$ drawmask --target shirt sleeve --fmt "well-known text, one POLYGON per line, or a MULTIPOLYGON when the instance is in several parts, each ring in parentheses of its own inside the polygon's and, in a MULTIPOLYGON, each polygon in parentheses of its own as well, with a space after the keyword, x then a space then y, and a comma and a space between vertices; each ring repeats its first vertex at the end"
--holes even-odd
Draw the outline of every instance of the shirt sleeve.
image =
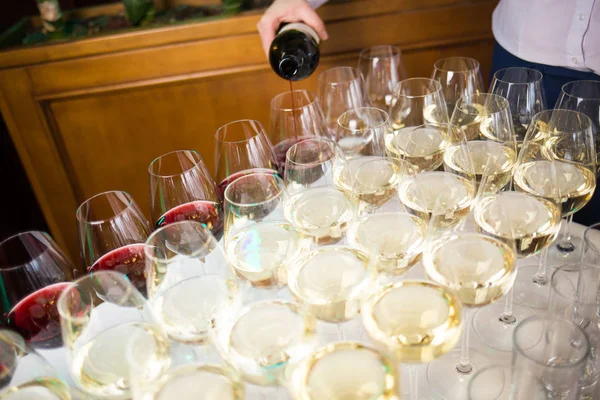
POLYGON ((315 9, 319 7, 328 1, 329 0, 307 0, 311 8, 315 9))

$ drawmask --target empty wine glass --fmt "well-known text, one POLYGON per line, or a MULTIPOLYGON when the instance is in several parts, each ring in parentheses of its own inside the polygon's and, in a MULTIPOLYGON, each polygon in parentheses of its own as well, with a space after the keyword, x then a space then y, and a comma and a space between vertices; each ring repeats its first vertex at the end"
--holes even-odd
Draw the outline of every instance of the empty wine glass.
POLYGON ((438 60, 434 64, 434 69, 431 77, 442 85, 442 92, 446 102, 448 113, 450 116, 454 109, 455 104, 460 97, 477 93, 482 92, 484 88, 482 75, 479 62, 473 58, 463 57, 450 57, 438 60))
POLYGON ((387 112, 392 103, 393 95, 393 89, 398 82, 406 78, 406 73, 401 58, 401 52, 398 47, 386 45, 380 45, 363 49, 360 53, 359 58, 358 67, 365 81, 365 88, 371 105, 387 112))
POLYGON ((277 161, 270 142, 261 123, 254 120, 240 120, 226 124, 219 128, 215 134, 215 175, 219 190, 222 196, 227 185, 239 177, 249 173, 268 170, 277 170, 277 161))
MULTIPOLYGON (((588 116, 592 121, 592 133, 594 137, 596 148, 596 156, 600 157, 600 81, 575 81, 563 85, 559 99, 557 101, 555 108, 560 109, 567 109, 577 111, 588 116)), ((566 263, 571 263, 576 262, 580 259, 583 242, 581 237, 572 234, 573 213, 567 217, 567 225, 559 241, 550 250, 548 256, 549 262, 560 265, 566 263)), ((590 220, 595 217, 594 209, 589 210, 586 208, 583 213, 581 221, 590 220)), ((600 165, 600 158, 598 158, 596 165, 597 169, 600 165)))
POLYGON ((145 266, 144 253, 144 243, 152 230, 151 226, 133 199, 128 193, 121 191, 112 191, 99 194, 90 198, 80 205, 76 213, 78 225, 79 240, 82 259, 88 272, 92 272, 104 270, 114 270, 126 274, 133 284, 142 294, 146 295, 146 283, 144 273, 145 266))
POLYGON ((289 199, 282 180, 274 173, 259 172, 242 176, 231 183, 225 191, 225 205, 226 223, 225 247, 228 258, 238 275, 256 287, 279 288, 287 283, 286 267, 299 257, 302 252, 310 246, 310 240, 304 237, 285 219, 284 206, 289 199))
POLYGON ((62 292, 78 271, 48 234, 37 231, 30 231, 10 237, 0 243, 0 276, 2 283, 0 291, 2 298, 3 322, 21 335, 31 347, 47 349, 61 347, 60 322, 56 302, 62 292))
POLYGON ((434 125, 448 122, 448 114, 441 84, 434 80, 427 78, 410 78, 402 81, 397 84, 394 89, 394 97, 390 111, 390 117, 393 129, 395 134, 401 134, 404 128, 409 127, 430 124, 434 125))
POLYGON ((490 93, 505 97, 509 103, 517 142, 522 144, 530 122, 535 114, 547 108, 545 94, 543 84, 543 77, 542 73, 534 69, 522 67, 510 67, 496 71, 490 87, 490 93))
POLYGON ((384 156, 384 137, 391 132, 391 126, 387 112, 374 107, 361 107, 344 112, 338 119, 338 128, 336 131, 334 140, 348 158, 360 156, 384 156))
POLYGON ((171 364, 170 348, 168 338, 154 321, 150 309, 144 308, 145 298, 132 284, 125 275, 114 271, 98 271, 89 274, 70 284, 63 292, 58 301, 58 308, 61 319, 62 337, 69 359, 72 378, 81 389, 94 396, 106 398, 131 398, 132 383, 135 379, 133 372, 141 373, 148 380, 157 379, 171 364), (132 370, 132 363, 143 368, 132 370))
POLYGON ((242 291, 237 279, 216 239, 208 228, 195 221, 181 221, 159 228, 149 237, 145 244, 146 274, 148 293, 148 305, 152 309, 157 321, 171 339, 184 344, 205 344, 208 339, 208 331, 217 314, 239 301, 242 291))
POLYGON ((217 239, 221 239, 223 227, 223 212, 219 197, 217 193, 216 186, 201 157, 196 151, 184 150, 170 152, 155 159, 149 166, 152 219, 158 227, 178 221, 193 220, 205 224, 213 233, 217 239))
POLYGON ((304 139, 316 136, 329 136, 323 113, 315 94, 306 90, 295 90, 293 91, 287 91, 276 96, 271 100, 270 117, 270 124, 269 139, 274 146, 273 149, 280 172, 283 177, 283 171, 287 150, 294 144, 304 139))
POLYGON ((331 137, 335 137, 335 132, 337 128, 337 122, 340 115, 349 110, 361 107, 365 107, 369 105, 363 77, 358 69, 350 67, 333 67, 319 74, 318 81, 318 99, 324 113, 326 123, 330 133, 331 137))
POLYGON ((515 369, 510 366, 494 365, 483 369, 473 376, 469 384, 469 400, 547 400, 547 392, 542 381, 536 378, 523 369, 515 369))

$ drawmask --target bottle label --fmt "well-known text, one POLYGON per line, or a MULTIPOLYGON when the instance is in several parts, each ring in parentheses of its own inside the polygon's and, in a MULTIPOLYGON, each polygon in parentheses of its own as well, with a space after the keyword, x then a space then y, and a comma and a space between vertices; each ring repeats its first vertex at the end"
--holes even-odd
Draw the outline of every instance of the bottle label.
POLYGON ((304 33, 312 37, 319 46, 320 42, 320 39, 316 31, 307 25, 303 23, 290 23, 285 25, 280 29, 278 33, 281 33, 290 30, 296 30, 304 33))

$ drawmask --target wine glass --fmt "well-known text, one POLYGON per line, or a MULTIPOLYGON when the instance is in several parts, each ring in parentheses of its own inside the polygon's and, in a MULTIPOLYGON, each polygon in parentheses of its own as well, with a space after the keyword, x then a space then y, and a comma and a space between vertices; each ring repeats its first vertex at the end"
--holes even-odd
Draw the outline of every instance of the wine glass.
POLYGON ((431 77, 442 85, 442 92, 446 102, 448 113, 450 116, 454 109, 455 103, 463 96, 483 92, 484 86, 479 62, 473 58, 463 57, 450 57, 437 60, 434 64, 434 69, 431 77))
POLYGON ((43 232, 31 231, 15 235, 0 242, 0 276, 2 283, 1 291, 2 297, 3 321, 6 325, 20 334, 32 348, 45 349, 57 348, 62 346, 62 339, 60 333, 60 322, 56 302, 61 293, 78 272, 71 262, 49 235, 43 232))
MULTIPOLYGON (((596 156, 590 119, 582 113, 569 110, 556 109, 543 111, 537 114, 530 125, 517 162, 514 177, 515 189, 559 203, 562 217, 566 217, 582 208, 589 201, 596 187, 596 156)), ((533 279, 518 281, 515 287, 515 294, 518 301, 533 308, 546 309, 548 303, 549 285, 549 278, 547 274, 547 249, 543 249, 538 266, 521 267, 520 273, 530 273, 533 279)))
POLYGON ((76 213, 78 229, 81 257, 88 272, 94 272, 104 270, 114 270, 126 274, 133 284, 142 294, 146 295, 146 283, 144 275, 145 264, 144 255, 144 243, 152 231, 151 226, 129 193, 121 191, 111 191, 95 195, 81 204, 76 213))
POLYGON ((350 67, 335 67, 326 70, 318 75, 318 99, 324 113, 326 123, 330 133, 333 138, 337 129, 338 118, 346 111, 361 107, 365 107, 369 105, 364 79, 362 75, 358 69, 350 67))
POLYGON ((469 400, 547 400, 546 391, 542 381, 534 377, 526 369, 515 369, 511 366, 494 365, 485 368, 478 372, 471 380, 469 386, 469 400))
POLYGON ((353 399, 399 399, 399 382, 397 368, 394 361, 384 353, 358 342, 344 341, 327 344, 317 349, 293 369, 290 386, 296 400, 330 400, 353 399))
POLYGON ((304 139, 316 136, 329 136, 322 109, 314 93, 306 90, 295 90, 293 91, 287 91, 276 96, 271 100, 270 117, 270 126, 269 139, 274 145, 273 149, 280 172, 283 177, 283 171, 287 150, 294 144, 304 139))
POLYGON ((228 184, 243 175, 259 171, 264 171, 277 170, 277 160, 269 140, 261 123, 254 120, 240 120, 226 124, 219 128, 215 134, 215 173, 218 189, 222 196, 228 184))
POLYGON ((286 267, 296 259, 310 246, 310 239, 303 237, 284 217, 284 206, 288 199, 283 180, 274 173, 258 172, 240 177, 231 183, 225 191, 225 247, 228 258, 238 275, 256 287, 279 289, 287 283, 286 267))
POLYGON ((2 368, 2 375, 0 381, 0 399, 75 399, 88 400, 86 395, 71 387, 61 379, 57 371, 33 349, 27 345, 23 337, 12 331, 1 329, 0 334, 0 364, 2 368))
POLYGON ((397 84, 394 89, 394 96, 390 110, 390 118, 395 135, 402 134, 404 128, 427 124, 431 124, 435 125, 448 122, 448 114, 441 84, 433 79, 425 78, 410 78, 402 81, 397 84))
POLYGON ((401 51, 397 46, 382 45, 365 48, 360 52, 359 57, 358 67, 364 79, 366 92, 371 105, 382 110, 388 111, 392 103, 394 86, 400 81, 406 79, 406 73, 401 58, 401 51))
POLYGON ((463 319, 463 332, 461 349, 449 352, 447 356, 432 361, 427 368, 427 377, 434 390, 445 397, 466 398, 468 377, 477 372, 487 365, 492 364, 493 360, 485 354, 471 350, 469 344, 471 325, 471 309, 484 306, 497 300, 509 292, 513 285, 516 274, 516 253, 514 246, 499 239, 476 232, 477 228, 472 218, 464 218, 458 223, 446 228, 445 216, 441 214, 446 206, 438 200, 430 221, 429 233, 423 253, 423 264, 427 274, 433 281, 454 291, 466 309, 463 319))
POLYGON ((346 162, 341 150, 330 140, 319 138, 306 140, 296 144, 290 148, 287 154, 285 173, 285 185, 289 198, 284 205, 285 217, 299 233, 312 238, 316 245, 334 244, 344 238, 355 214, 353 203, 341 188, 352 187, 352 175, 339 173, 345 169, 346 162))
POLYGON ((509 103, 517 142, 522 144, 530 122, 535 114, 547 108, 545 94, 543 84, 543 74, 537 70, 523 67, 510 67, 496 71, 490 87, 490 93, 505 97, 509 103))
POLYGON ((344 112, 338 119, 338 128, 336 131, 334 140, 348 158, 352 158, 362 156, 384 156, 384 137, 391 132, 391 127, 388 114, 384 111, 377 108, 369 107, 360 107, 355 109, 344 112))
MULTIPOLYGON (((600 81, 575 81, 563 85, 559 99, 557 101, 555 108, 560 109, 568 109, 580 112, 588 116, 592 121, 592 133, 594 137, 596 147, 596 155, 600 158, 600 81)), ((550 249, 548 257, 549 262, 560 265, 566 263, 577 262, 581 256, 581 251, 583 243, 582 238, 571 233, 573 218, 573 213, 567 217, 567 225, 559 241, 550 249)), ((593 209, 588 211, 587 207, 582 217, 582 221, 589 220, 594 217, 593 209)), ((596 167, 600 165, 600 159, 597 159, 596 167)))
POLYGON ((145 245, 146 274, 148 293, 148 305, 152 309, 156 319, 170 339, 184 344, 201 345, 208 341, 208 331, 218 313, 240 301, 242 290, 233 271, 216 239, 208 228, 196 221, 180 221, 160 228, 150 235, 145 245))
POLYGON ((217 193, 216 186, 201 157, 196 151, 184 150, 170 152, 155 159, 149 166, 152 220, 156 222, 156 226, 160 227, 177 221, 192 220, 205 224, 213 233, 218 241, 221 237, 223 228, 223 212, 219 197, 217 193))
POLYGON ((149 381, 158 378, 171 364, 169 340, 157 324, 153 323, 153 318, 149 309, 144 307, 146 300, 125 275, 114 271, 98 271, 89 274, 70 284, 60 296, 57 305, 61 319, 62 337, 69 358, 71 375, 78 386, 91 395, 96 397, 127 398, 131 397, 132 383, 137 379, 132 372, 137 372, 149 381), (144 368, 131 369, 134 364, 144 368))
POLYGON ((419 400, 416 363, 428 362, 449 352, 460 339, 462 328, 462 306, 457 296, 446 288, 431 282, 419 280, 405 280, 381 287, 361 309, 362 321, 369 336, 376 344, 394 355, 396 359, 402 363, 410 363, 409 369, 411 378, 410 399, 419 400))

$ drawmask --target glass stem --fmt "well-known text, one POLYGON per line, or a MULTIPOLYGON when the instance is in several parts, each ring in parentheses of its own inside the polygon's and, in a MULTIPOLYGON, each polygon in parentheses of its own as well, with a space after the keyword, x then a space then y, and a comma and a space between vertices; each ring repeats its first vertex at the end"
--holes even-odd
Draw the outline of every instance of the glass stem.
POLYGON ((571 240, 571 230, 573 219, 574 214, 571 214, 566 217, 566 225, 565 229, 561 238, 556 245, 559 251, 565 253, 569 253, 575 251, 575 247, 571 240))
POLYGON ((471 310, 465 307, 464 315, 463 330, 461 346, 461 357, 459 362, 456 367, 456 369, 459 374, 466 375, 471 373, 473 369, 469 359, 469 344, 470 340, 471 320, 472 319, 471 310))
POLYGON ((548 249, 547 247, 543 249, 539 260, 538 269, 533 278, 533 282, 538 285, 545 285, 549 282, 547 275, 547 261, 548 249))
POLYGON ((418 375, 417 368, 415 364, 410 364, 409 367, 410 392, 410 396, 411 400, 418 400, 418 375))
POLYGON ((336 324, 338 340, 342 341, 345 340, 345 335, 344 328, 342 325, 342 323, 338 323, 336 324))
POLYGON ((508 325, 512 325, 516 323, 516 319, 513 313, 513 309, 514 293, 512 288, 506 296, 505 307, 499 319, 503 324, 508 325))

